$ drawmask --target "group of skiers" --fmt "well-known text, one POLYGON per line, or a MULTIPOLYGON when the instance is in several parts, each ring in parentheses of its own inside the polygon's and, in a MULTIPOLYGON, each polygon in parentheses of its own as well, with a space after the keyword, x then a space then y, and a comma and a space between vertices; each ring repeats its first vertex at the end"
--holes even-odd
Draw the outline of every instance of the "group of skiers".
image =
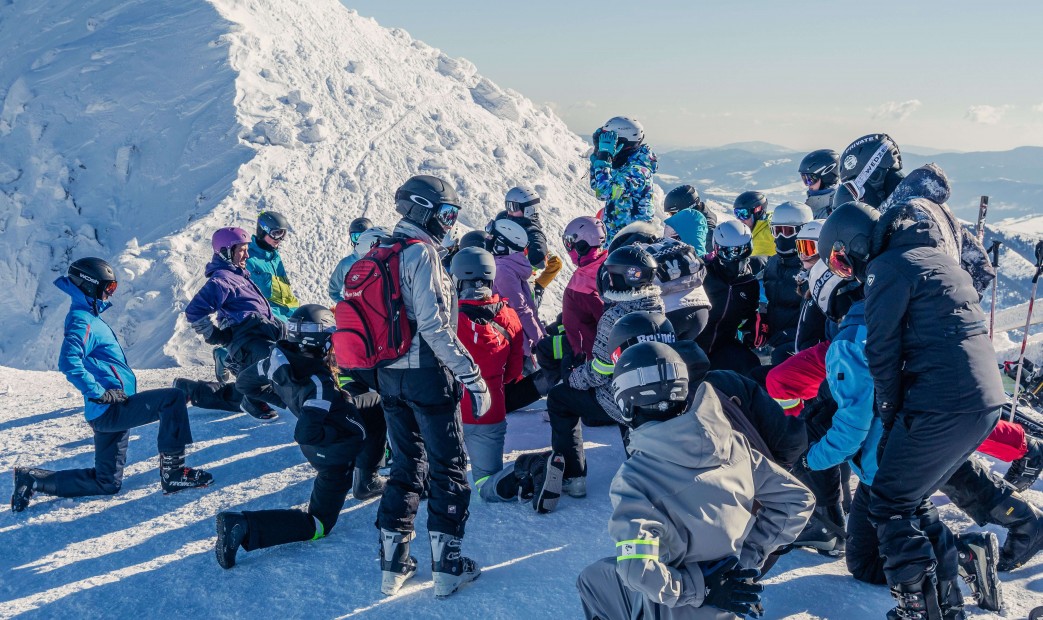
POLYGON ((215 381, 175 380, 173 389, 136 392, 134 376, 110 327, 100 318, 118 284, 112 268, 100 258, 79 259, 55 284, 72 297, 58 366, 85 397, 85 415, 95 435, 95 467, 78 471, 16 468, 12 510, 24 511, 34 493, 71 497, 119 492, 130 428, 158 420, 161 484, 166 493, 212 484, 210 473, 184 466, 184 450, 192 441, 187 406, 244 412, 267 421, 287 409, 297 418, 294 438, 317 473, 308 510, 222 511, 216 518, 218 563, 231 569, 239 551, 320 538, 330 533, 350 491, 357 500, 380 497, 377 519, 382 593, 393 596, 416 572, 414 521, 425 497, 435 596, 447 597, 482 571, 461 549, 473 488, 485 502, 527 501, 539 513, 555 510, 561 499, 587 496, 582 425, 618 426, 624 462, 612 482, 610 532, 618 554, 587 567, 577 583, 587 618, 713 618, 762 614, 759 580, 783 553, 800 546, 845 559, 855 579, 888 585, 897 603, 889 618, 965 618, 959 579, 967 580, 978 607, 998 611, 1004 605, 997 571, 1014 570, 1043 549, 1043 512, 1019 495, 1039 476, 1043 442, 998 416, 1006 401, 979 298, 995 274, 977 237, 966 233, 946 206, 950 188, 942 170, 930 165, 903 176, 899 148, 887 134, 865 135, 839 154, 827 148, 809 153, 798 166, 808 200, 771 206, 763 192, 745 191, 735 198, 732 219, 719 219, 689 184, 666 193, 663 224, 658 224, 652 183, 657 163, 637 120, 616 116, 594 132, 588 180, 604 209, 571 220, 559 237, 573 269, 557 320, 545 325, 539 315, 544 292, 563 267, 539 218, 541 196, 526 186, 507 191, 504 210, 482 230, 455 235, 461 201, 453 186, 434 176, 412 176, 394 194, 399 221, 390 231, 359 217, 347 228, 353 251, 332 269, 328 289, 333 306, 298 303, 278 251, 291 227, 280 213, 261 212, 254 235, 235 227, 216 230, 204 285, 185 308, 186 321, 214 348, 215 381), (550 448, 503 462, 508 414, 546 396, 550 448), (979 524, 994 523, 1008 530, 1002 549, 992 532, 951 533, 929 498, 939 489, 979 524), (976 449, 1013 464, 1004 481, 973 455, 976 449))

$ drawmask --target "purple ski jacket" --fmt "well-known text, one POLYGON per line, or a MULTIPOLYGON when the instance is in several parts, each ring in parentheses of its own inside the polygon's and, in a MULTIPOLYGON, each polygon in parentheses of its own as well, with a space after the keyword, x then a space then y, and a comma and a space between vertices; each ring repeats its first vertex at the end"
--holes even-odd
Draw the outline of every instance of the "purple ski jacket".
POLYGON ((216 254, 204 270, 208 280, 192 299, 184 311, 189 323, 193 323, 216 312, 218 326, 222 329, 239 324, 251 315, 258 315, 270 321, 274 319, 268 302, 255 284, 250 279, 249 274, 246 270, 234 266, 216 254))
POLYGON ((532 274, 532 268, 524 253, 518 252, 513 254, 495 257, 496 267, 496 275, 494 285, 494 292, 507 299, 509 304, 517 313, 521 322, 525 338, 524 354, 529 355, 533 346, 546 334, 544 326, 540 321, 528 281, 532 274))

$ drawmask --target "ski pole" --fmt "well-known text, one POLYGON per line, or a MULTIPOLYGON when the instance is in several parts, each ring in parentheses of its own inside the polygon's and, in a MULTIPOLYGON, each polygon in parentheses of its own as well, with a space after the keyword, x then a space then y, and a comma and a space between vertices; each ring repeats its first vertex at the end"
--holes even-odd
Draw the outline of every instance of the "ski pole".
POLYGON ((1036 262, 1029 302, 1025 327, 1018 360, 1011 410, 1011 423, 1014 419, 1014 415, 1017 404, 1018 394, 1020 386, 1020 380, 1024 363, 1024 356, 1029 334, 1030 327, 1036 293, 1040 276, 1043 271, 1043 240, 1040 240, 1035 247, 1035 256, 1036 262))
POLYGON ((989 196, 981 196, 980 199, 978 216, 975 231, 977 237, 979 241, 983 240, 985 229, 985 222, 988 210, 989 196))
POLYGON ((987 251, 991 258, 991 262, 996 273, 992 285, 992 300, 990 312, 989 327, 989 334, 990 340, 994 340, 994 329, 997 298, 997 294, 999 271, 998 255, 1002 242, 998 240, 994 240, 987 251))

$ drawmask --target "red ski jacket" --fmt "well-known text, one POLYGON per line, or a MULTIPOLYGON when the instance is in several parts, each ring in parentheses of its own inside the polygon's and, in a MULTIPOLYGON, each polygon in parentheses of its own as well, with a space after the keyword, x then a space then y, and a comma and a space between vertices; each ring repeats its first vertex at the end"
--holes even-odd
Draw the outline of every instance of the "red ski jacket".
POLYGON ((492 405, 489 411, 478 420, 472 415, 470 398, 463 398, 461 402, 462 421, 466 424, 492 424, 504 421, 506 416, 505 405, 504 384, 513 382, 521 378, 524 360, 524 337, 521 323, 517 313, 499 295, 493 295, 488 301, 460 300, 457 330, 457 335, 476 363, 492 397, 492 405))

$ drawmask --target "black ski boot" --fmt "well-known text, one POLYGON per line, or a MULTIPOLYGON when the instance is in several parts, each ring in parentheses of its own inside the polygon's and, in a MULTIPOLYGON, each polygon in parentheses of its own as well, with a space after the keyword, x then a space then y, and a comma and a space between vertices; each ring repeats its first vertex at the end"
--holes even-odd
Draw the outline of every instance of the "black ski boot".
POLYGON ((244 515, 238 512, 220 512, 216 517, 216 529, 217 537, 215 547, 215 555, 220 566, 225 569, 229 569, 236 565, 236 555, 248 533, 248 522, 244 515))
POLYGON ((943 620, 966 620, 967 616, 964 607, 963 597, 959 585, 959 579, 954 578, 947 580, 940 580, 938 586, 939 590, 938 594, 942 617, 943 620))
POLYGON ((816 508, 805 528, 791 546, 815 549, 819 554, 831 557, 842 557, 846 547, 846 527, 845 518, 841 506, 838 504, 833 506, 816 508))
POLYGON ((259 420, 267 422, 272 421, 278 418, 278 413, 267 403, 261 400, 254 400, 244 396, 240 404, 240 409, 244 412, 259 420))
POLYGON ((958 553, 959 573, 969 586, 978 607, 984 610, 999 612, 1004 606, 1001 584, 997 574, 997 566, 999 559, 998 537, 992 532, 970 532, 956 535, 955 540, 958 553))
POLYGON ((540 455, 539 466, 533 475, 533 484, 534 494, 532 498, 532 505, 534 510, 541 514, 549 513, 555 509, 562 493, 562 483, 564 471, 564 456, 558 453, 552 452, 548 455, 540 455))
POLYGON ((462 538, 439 532, 429 532, 432 555, 432 569, 434 585, 434 593, 437 598, 445 598, 456 592, 459 587, 478 578, 481 572, 473 560, 461 555, 462 538))
POLYGON ((352 491, 354 498, 361 501, 374 498, 383 495, 387 482, 387 478, 378 474, 376 471, 364 471, 360 468, 356 467, 353 473, 353 482, 352 491))
POLYGON ((1003 526, 1009 531, 1000 551, 999 572, 1006 572, 1016 569, 1031 559, 1043 546, 1043 512, 1023 499, 1019 494, 1015 493, 1006 498, 989 512, 990 522, 1003 526))
POLYGON ((1019 491, 1024 491, 1034 484, 1043 469, 1043 441, 1030 435, 1025 436, 1028 451, 1024 456, 1012 463, 1003 478, 1019 491))
POLYGON ((887 613, 888 620, 939 620, 943 618, 938 598, 939 592, 935 566, 933 562, 921 575, 917 580, 891 586, 890 591, 898 605, 887 613))
POLYGON ((391 596, 396 594, 407 580, 414 576, 417 570, 417 559, 409 554, 409 542, 415 539, 415 532, 403 533, 380 529, 380 559, 382 574, 382 581, 381 590, 384 595, 391 596))
POLYGON ((176 453, 166 454, 160 453, 160 472, 162 488, 165 494, 170 494, 190 488, 199 488, 209 486, 213 481, 212 475, 205 471, 185 466, 184 451, 176 453))
POLYGON ((27 508, 29 501, 33 496, 36 491, 46 492, 38 487, 38 478, 46 476, 54 472, 46 470, 31 468, 15 468, 13 472, 14 483, 11 501, 11 510, 14 512, 22 512, 27 508))
POLYGON ((186 406, 190 406, 192 403, 192 398, 197 382, 193 380, 185 378, 175 378, 172 383, 172 387, 185 393, 185 398, 186 406))

